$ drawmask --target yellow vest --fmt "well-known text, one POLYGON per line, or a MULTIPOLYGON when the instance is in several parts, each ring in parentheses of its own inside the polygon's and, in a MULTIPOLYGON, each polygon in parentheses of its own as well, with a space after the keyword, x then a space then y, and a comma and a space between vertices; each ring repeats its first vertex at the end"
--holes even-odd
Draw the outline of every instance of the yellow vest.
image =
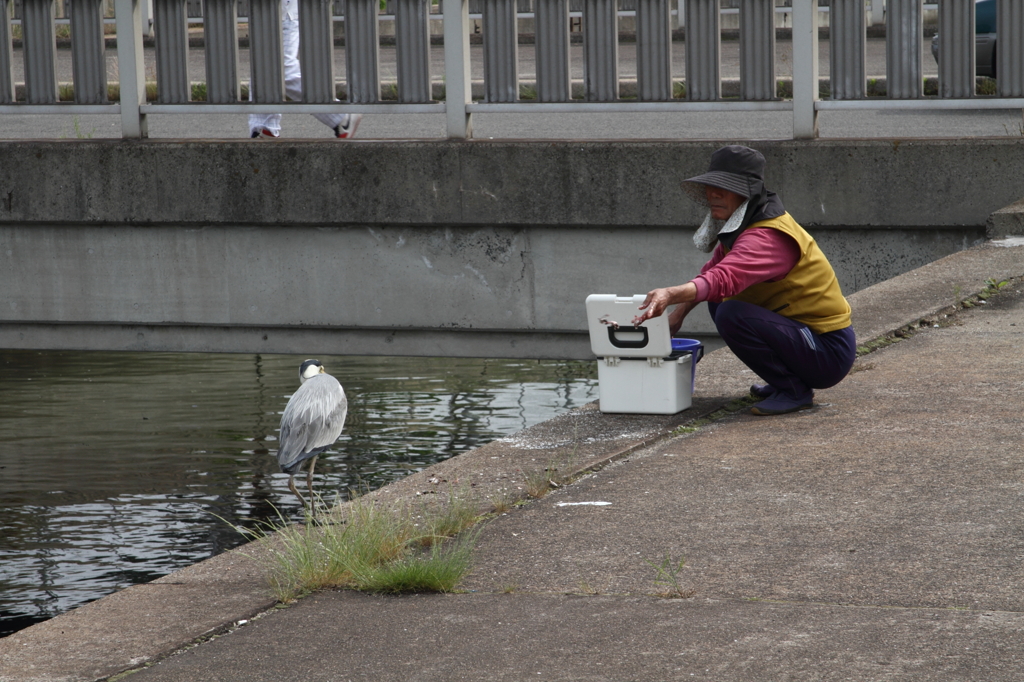
POLYGON ((800 259, 785 278, 777 282, 769 282, 752 285, 737 295, 725 300, 738 300, 754 304, 804 324, 817 334, 843 329, 851 325, 851 309, 842 292, 832 267, 814 240, 787 212, 781 216, 755 223, 749 227, 768 227, 779 230, 793 238, 800 247, 800 259))

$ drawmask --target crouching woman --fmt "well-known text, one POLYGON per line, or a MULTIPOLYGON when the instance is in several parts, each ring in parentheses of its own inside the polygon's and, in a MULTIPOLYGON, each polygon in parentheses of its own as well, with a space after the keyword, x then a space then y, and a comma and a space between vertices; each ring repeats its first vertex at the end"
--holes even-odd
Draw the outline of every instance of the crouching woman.
POLYGON ((693 239, 697 248, 712 254, 699 275, 685 284, 649 291, 634 324, 662 315, 672 304, 676 306, 669 314, 670 328, 675 335, 691 310, 705 300, 720 335, 737 357, 767 383, 752 385, 751 393, 762 399, 750 409, 755 415, 779 415, 813 407, 813 390, 834 386, 847 375, 856 357, 855 337, 851 323, 849 306, 843 295, 833 269, 813 238, 787 213, 776 193, 765 190, 763 177, 765 160, 761 153, 744 146, 727 146, 713 153, 707 173, 683 181, 683 189, 710 212, 693 239))

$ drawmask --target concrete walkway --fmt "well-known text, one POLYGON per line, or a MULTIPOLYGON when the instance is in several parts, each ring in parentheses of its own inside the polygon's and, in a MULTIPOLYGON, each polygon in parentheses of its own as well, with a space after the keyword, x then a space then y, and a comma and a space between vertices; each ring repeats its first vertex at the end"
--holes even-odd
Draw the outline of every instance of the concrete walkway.
POLYGON ((319 593, 276 610, 252 563, 233 551, 147 585, 140 585, 0 640, 0 681, 10 682, 98 680, 141 666, 131 681, 506 680, 1017 680, 1024 665, 1024 419, 1024 238, 974 247, 850 296, 859 343, 894 339, 860 358, 846 381, 817 395, 817 409, 782 417, 757 418, 744 411, 728 413, 691 433, 671 435, 670 431, 743 395, 753 378, 726 349, 701 362, 695 408, 674 417, 612 416, 587 407, 438 465, 375 493, 381 499, 411 498, 443 490, 447 483, 470 484, 482 501, 523 484, 525 475, 556 461, 598 471, 485 524, 472 570, 459 594, 380 597, 350 592, 319 593), (687 558, 677 583, 688 598, 670 598, 653 565, 687 558), (967 310, 953 305, 981 291, 989 279, 1012 280, 999 294, 967 310))

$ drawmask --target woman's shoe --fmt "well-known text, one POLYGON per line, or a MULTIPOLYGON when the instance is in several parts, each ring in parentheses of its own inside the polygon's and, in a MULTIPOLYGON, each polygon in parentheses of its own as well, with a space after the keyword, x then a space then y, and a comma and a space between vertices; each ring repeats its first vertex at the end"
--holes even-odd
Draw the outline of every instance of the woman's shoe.
POLYGON ((795 397, 777 390, 772 396, 752 406, 751 413, 760 416, 771 416, 785 414, 807 409, 814 407, 813 400, 813 391, 809 391, 805 394, 795 397))

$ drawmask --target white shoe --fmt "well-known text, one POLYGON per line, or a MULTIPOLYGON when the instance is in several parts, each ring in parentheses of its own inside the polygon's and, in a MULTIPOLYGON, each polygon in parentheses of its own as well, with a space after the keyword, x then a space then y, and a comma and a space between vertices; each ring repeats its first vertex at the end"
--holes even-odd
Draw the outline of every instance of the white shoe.
POLYGON ((265 127, 260 129, 251 131, 251 139, 276 139, 279 135, 274 133, 265 127))
POLYGON ((348 117, 346 122, 335 127, 334 130, 336 137, 340 139, 347 139, 354 136, 362 117, 362 114, 350 114, 348 117))

